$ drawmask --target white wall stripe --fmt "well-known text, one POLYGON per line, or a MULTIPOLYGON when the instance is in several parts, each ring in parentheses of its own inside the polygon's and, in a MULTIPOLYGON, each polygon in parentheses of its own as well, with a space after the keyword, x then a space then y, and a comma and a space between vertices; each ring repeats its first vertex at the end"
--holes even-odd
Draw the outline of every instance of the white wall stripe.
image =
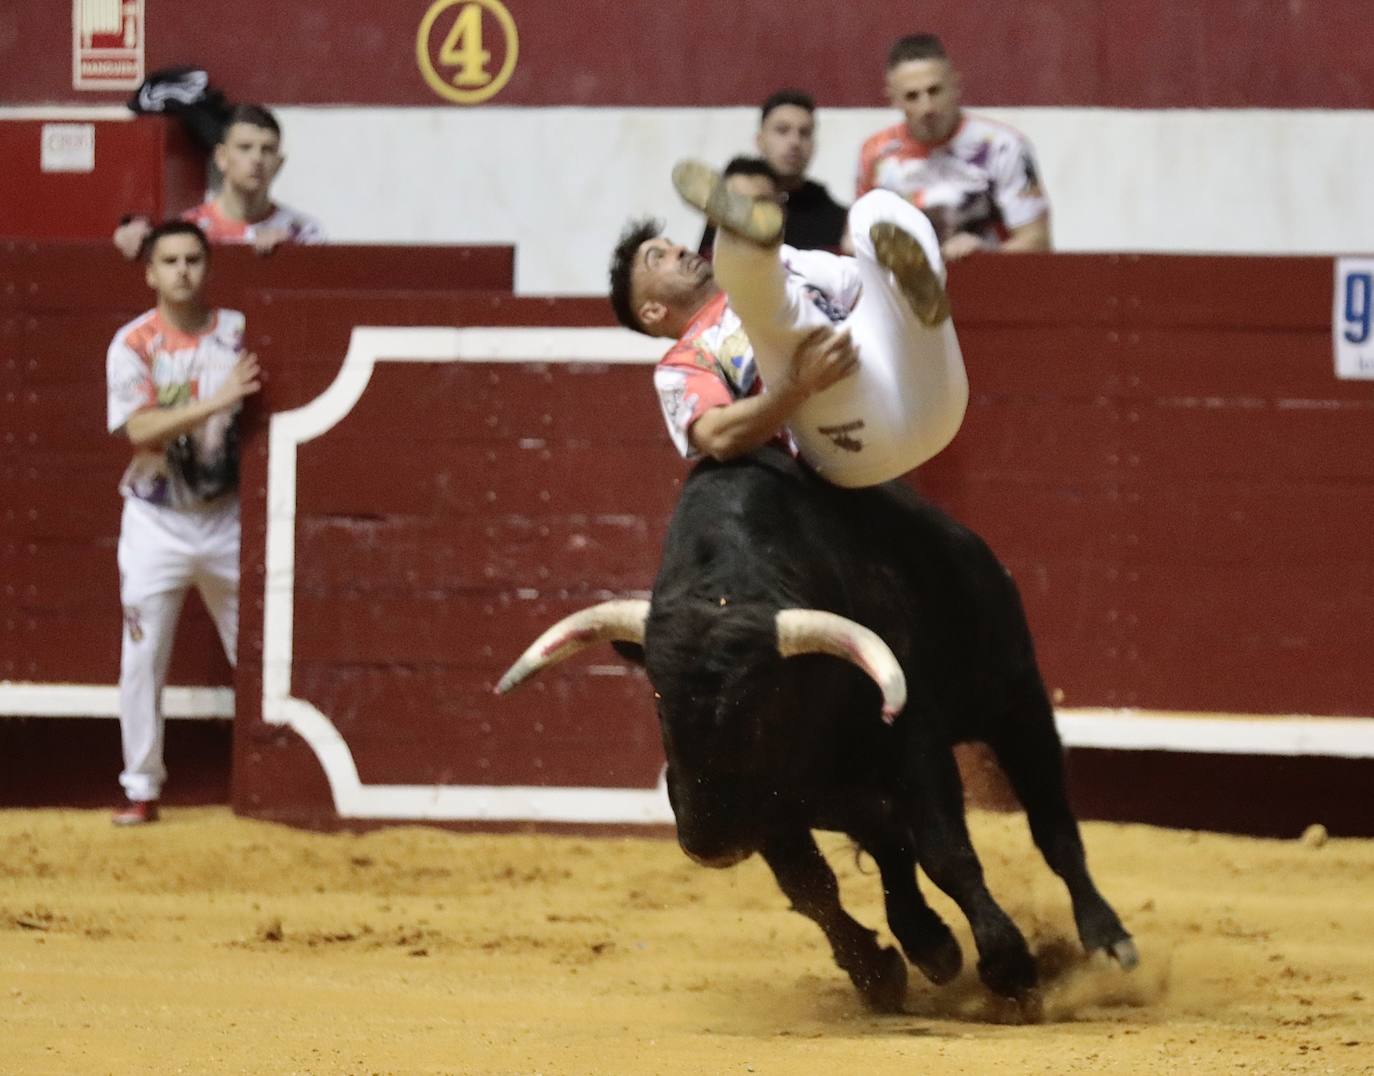
MULTIPOLYGON (((0 681, 0 716, 19 717, 106 718, 119 716, 118 686, 112 685, 0 681)), ((167 686, 163 696, 163 714, 170 719, 225 719, 234 717, 234 692, 230 687, 167 686)))
MULTIPOLYGON (((1248 715, 1117 709, 1079 708, 1056 710, 1056 724, 1065 747, 1082 749, 1141 750, 1193 753, 1374 758, 1374 718, 1297 715, 1248 715)), ((0 717, 118 718, 118 686, 0 681, 0 717)), ((164 714, 167 718, 188 720, 231 719, 234 715, 234 691, 228 687, 169 686, 164 693, 164 714)), ((625 675, 624 666, 589 666, 591 675, 625 675)), ((511 797, 530 799, 530 790, 513 788, 511 797)), ((549 788, 534 789, 542 796, 549 788)))
MULTIPOLYGON (((331 240, 342 243, 497 243, 517 246, 515 292, 530 295, 605 295, 610 250, 627 218, 646 213, 666 218, 668 235, 692 244, 701 231, 701 218, 677 199, 669 179, 673 162, 686 155, 720 162, 753 149, 758 120, 757 108, 543 108, 498 106, 478 108, 294 106, 280 108, 289 162, 273 189, 279 199, 317 216, 331 240), (559 182, 549 183, 548 161, 560 161, 559 182), (473 147, 481 147, 483 168, 471 167, 473 147)), ((1053 231, 1057 250, 1086 251, 1264 254, 1360 253, 1374 250, 1374 197, 1366 177, 1374 173, 1374 110, 1002 108, 974 100, 974 110, 1023 130, 1035 146, 1042 178, 1053 204, 1053 231)), ((841 201, 852 201, 859 146, 872 133, 898 121, 892 108, 820 108, 818 150, 810 172, 841 201)), ((76 120, 99 118, 87 107, 21 108, 0 108, 0 119, 76 120)), ((117 107, 109 118, 132 118, 117 107)))
MULTIPOLYGON (((296 491, 296 446, 324 434, 346 415, 363 395, 377 362, 521 361, 654 362, 663 348, 660 343, 617 330, 501 328, 356 328, 348 350, 336 379, 320 396, 298 409, 273 415, 270 425, 264 651, 263 720, 293 728, 312 747, 328 778, 337 810, 342 817, 404 819, 650 824, 672 822, 662 778, 655 789, 564 788, 361 784, 350 749, 324 713, 290 694, 294 604, 294 534, 296 491)), ((1374 719, 1351 717, 1183 715, 1141 710, 1066 710, 1056 716, 1066 747, 1248 754, 1317 755, 1374 759, 1374 719)))
POLYGON ((1057 711, 1056 722, 1067 747, 1259 755, 1374 758, 1374 718, 1197 714, 1130 710, 1085 709, 1057 711))
POLYGON ((50 105, 46 106, 10 106, 0 107, 0 122, 9 121, 66 122, 87 121, 132 121, 137 117, 124 105, 92 106, 70 106, 50 105))

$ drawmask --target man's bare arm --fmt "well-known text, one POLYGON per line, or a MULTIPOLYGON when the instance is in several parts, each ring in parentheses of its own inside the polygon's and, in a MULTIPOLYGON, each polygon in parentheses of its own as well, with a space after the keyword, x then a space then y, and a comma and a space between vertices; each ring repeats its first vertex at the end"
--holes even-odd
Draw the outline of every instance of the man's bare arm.
POLYGON ((168 408, 151 407, 131 415, 124 428, 129 439, 137 448, 150 447, 172 440, 191 429, 214 413, 235 405, 245 397, 257 392, 260 387, 260 369, 255 355, 250 353, 239 359, 224 384, 216 393, 206 399, 168 408))
POLYGON ((999 245, 990 247, 988 243, 980 237, 968 232, 958 232, 946 239, 941 247, 942 255, 947 264, 956 262, 974 253, 990 249, 1002 252, 1027 252, 1048 251, 1052 249, 1049 216, 1046 214, 1036 220, 1011 230, 1007 239, 999 245))
POLYGON ((761 394, 708 410, 689 429, 689 440, 696 451, 721 461, 729 460, 760 447, 774 436, 806 400, 853 372, 857 364, 857 353, 848 334, 823 327, 815 330, 798 345, 784 377, 761 394))
POLYGON ((1047 213, 1035 220, 1012 230, 1010 235, 1002 244, 999 249, 1004 252, 1027 252, 1050 251, 1052 247, 1049 214, 1047 213))

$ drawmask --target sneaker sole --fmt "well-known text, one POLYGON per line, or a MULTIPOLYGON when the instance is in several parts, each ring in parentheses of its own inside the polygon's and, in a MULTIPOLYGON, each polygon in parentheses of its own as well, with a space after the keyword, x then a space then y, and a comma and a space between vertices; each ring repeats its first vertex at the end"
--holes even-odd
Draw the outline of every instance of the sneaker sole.
POLYGON ((113 825, 117 827, 128 827, 152 824, 160 821, 160 813, 155 810, 145 815, 116 813, 111 820, 113 825))
POLYGON ((951 316, 948 297, 937 275, 931 267, 923 249, 916 239, 898 226, 889 222, 879 222, 871 227, 870 237, 874 245, 876 259, 893 273, 914 314, 923 325, 934 328, 942 324, 951 316))
POLYGON ((763 246, 771 246, 781 242, 784 220, 781 208, 775 203, 730 191, 720 173, 699 161, 685 159, 673 168, 672 178, 675 189, 684 201, 705 214, 718 228, 763 246))

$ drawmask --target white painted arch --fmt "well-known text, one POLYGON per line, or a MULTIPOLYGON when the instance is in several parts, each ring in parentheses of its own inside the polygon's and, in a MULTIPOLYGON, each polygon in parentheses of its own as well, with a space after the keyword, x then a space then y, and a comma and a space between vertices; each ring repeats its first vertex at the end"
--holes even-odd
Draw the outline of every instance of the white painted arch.
MULTIPOLYGON (((362 783, 349 747, 325 713, 290 693, 293 640, 297 447, 327 432, 354 408, 379 362, 530 362, 653 363, 662 351, 661 343, 613 328, 357 328, 335 382, 307 405, 272 416, 269 435, 262 713, 265 722, 290 728, 308 743, 326 774, 339 815, 346 818, 632 824, 661 824, 673 821, 662 779, 653 789, 519 786, 375 785, 362 783)), ((1073 748, 1374 758, 1374 719, 1355 717, 1189 714, 1123 709, 1068 709, 1056 714, 1064 745, 1073 748)))

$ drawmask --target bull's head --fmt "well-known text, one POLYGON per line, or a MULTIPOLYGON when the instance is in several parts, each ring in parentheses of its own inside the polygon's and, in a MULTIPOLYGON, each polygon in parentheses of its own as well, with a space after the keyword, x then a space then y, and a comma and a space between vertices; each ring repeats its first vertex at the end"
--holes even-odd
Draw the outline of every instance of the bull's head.
POLYGON ((766 755, 778 749, 777 736, 768 736, 768 725, 786 719, 808 700, 777 698, 783 690, 801 691, 803 684, 770 674, 786 658, 809 654, 829 654, 854 664, 873 680, 881 693, 881 718, 890 724, 906 703, 905 677, 896 658, 880 636, 852 620, 821 610, 792 608, 769 613, 759 624, 760 611, 703 602, 650 615, 650 602, 643 600, 608 601, 568 616, 543 633, 500 679, 495 691, 506 693, 542 669, 598 642, 617 642, 643 648, 645 665, 654 688, 668 763, 668 788, 682 848, 693 859, 710 866, 729 866, 756 850, 754 828, 767 813, 767 798, 779 792, 757 779, 769 769, 766 755))

